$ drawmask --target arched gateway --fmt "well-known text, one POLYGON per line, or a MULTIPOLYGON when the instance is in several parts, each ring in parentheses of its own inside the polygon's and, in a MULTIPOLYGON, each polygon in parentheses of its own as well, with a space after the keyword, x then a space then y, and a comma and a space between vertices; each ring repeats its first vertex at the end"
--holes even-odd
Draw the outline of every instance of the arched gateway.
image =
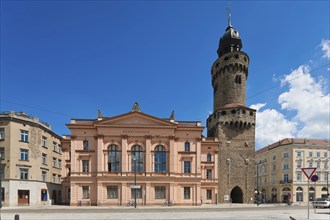
POLYGON ((231 196, 230 194, 232 202, 233 203, 243 203, 243 193, 240 187, 237 186, 233 188, 231 192, 231 196))

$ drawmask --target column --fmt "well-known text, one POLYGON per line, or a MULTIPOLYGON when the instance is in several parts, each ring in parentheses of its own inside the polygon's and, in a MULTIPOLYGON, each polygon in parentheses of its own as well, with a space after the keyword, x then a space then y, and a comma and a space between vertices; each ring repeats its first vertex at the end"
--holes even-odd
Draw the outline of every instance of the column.
POLYGON ((148 183, 145 184, 145 196, 146 196, 145 200, 145 204, 143 205, 148 205, 148 202, 151 201, 150 196, 151 185, 149 181, 148 183))
POLYGON ((121 186, 121 201, 122 205, 126 205, 127 204, 129 199, 127 197, 127 186, 126 182, 123 182, 121 186))
POLYGON ((147 176, 150 176, 150 174, 152 171, 151 153, 151 136, 146 136, 146 147, 145 151, 146 149, 145 155, 146 157, 145 170, 147 174, 147 176))
POLYGON ((197 138, 196 141, 196 161, 195 159, 196 165, 196 177, 201 176, 201 138, 197 138))
POLYGON ((104 160, 103 162, 103 135, 98 135, 97 138, 97 162, 96 160, 97 164, 97 172, 98 174, 96 175, 101 175, 101 172, 105 171, 103 169, 104 160))
POLYGON ((103 201, 102 194, 102 183, 99 183, 98 181, 97 186, 97 196, 96 201, 97 199, 96 204, 98 205, 102 205, 103 201))
POLYGON ((175 138, 172 136, 170 136, 169 139, 170 151, 167 155, 169 159, 169 170, 170 176, 174 176, 175 170, 175 165, 176 163, 175 158, 175 154, 174 156, 175 152, 174 144, 175 138))
POLYGON ((127 143, 127 138, 129 138, 125 135, 123 135, 122 138, 121 143, 122 141, 121 157, 121 170, 123 173, 128 172, 128 156, 127 152, 128 148, 127 143))

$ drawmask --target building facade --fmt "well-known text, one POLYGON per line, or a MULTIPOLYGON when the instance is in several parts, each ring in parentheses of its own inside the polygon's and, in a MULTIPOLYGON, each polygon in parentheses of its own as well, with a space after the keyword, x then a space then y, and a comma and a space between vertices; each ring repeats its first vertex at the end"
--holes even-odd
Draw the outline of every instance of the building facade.
POLYGON ((215 111, 207 118, 207 133, 208 137, 217 137, 220 142, 218 166, 219 174, 219 180, 218 185, 219 189, 218 200, 222 203, 230 202, 237 203, 246 203, 250 202, 254 195, 254 169, 255 137, 255 122, 256 110, 246 107, 246 83, 248 75, 249 58, 247 54, 242 51, 242 42, 239 33, 231 24, 229 15, 227 28, 220 40, 218 51, 218 57, 212 66, 211 72, 214 97, 213 105, 215 111))
POLYGON ((61 188, 61 170, 62 164, 61 141, 61 137, 54 133, 49 125, 41 121, 37 118, 28 116, 24 113, 6 112, 0 114, 0 147, 1 161, 2 194, 3 206, 31 205, 46 205, 54 203, 56 204, 60 203, 62 199, 61 188))
POLYGON ((72 134, 63 138, 64 166, 64 178, 63 187, 65 202, 74 206, 95 205, 116 205, 123 206, 134 204, 136 195, 136 205, 200 205, 204 203, 216 203, 218 190, 218 165, 217 167, 219 141, 215 138, 202 138, 203 127, 200 122, 192 121, 176 121, 173 113, 169 119, 162 119, 143 113, 136 102, 131 111, 125 114, 107 118, 99 114, 97 119, 73 119, 67 126, 72 134))
POLYGON ((311 201, 317 198, 324 198, 329 196, 329 164, 330 144, 330 140, 309 139, 287 138, 272 144, 261 149, 256 152, 256 158, 257 162, 256 173, 258 189, 255 189, 260 193, 259 197, 262 202, 286 202, 289 198, 291 202, 307 202, 309 195, 311 201), (317 168, 314 174, 318 176, 319 180, 315 183, 310 181, 309 191, 308 188, 308 180, 301 168, 317 168))

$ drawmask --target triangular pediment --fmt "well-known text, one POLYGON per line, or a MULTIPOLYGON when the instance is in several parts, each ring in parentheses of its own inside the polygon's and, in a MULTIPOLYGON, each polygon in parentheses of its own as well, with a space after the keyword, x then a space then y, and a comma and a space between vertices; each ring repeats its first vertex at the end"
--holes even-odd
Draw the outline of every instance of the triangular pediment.
POLYGON ((169 121, 145 114, 141 112, 129 112, 129 113, 117 116, 110 118, 104 118, 96 123, 96 125, 105 126, 164 126, 166 127, 171 126, 175 126, 176 124, 169 121))

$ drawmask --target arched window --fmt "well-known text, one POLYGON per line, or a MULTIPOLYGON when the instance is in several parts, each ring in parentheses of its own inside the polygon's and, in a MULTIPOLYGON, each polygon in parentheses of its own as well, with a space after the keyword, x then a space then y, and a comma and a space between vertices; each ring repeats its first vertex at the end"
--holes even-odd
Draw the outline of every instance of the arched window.
POLYGON ((165 147, 161 145, 157 145, 154 150, 154 172, 166 172, 166 151, 165 147))
POLYGON ((139 145, 134 145, 133 147, 132 145, 131 152, 132 155, 131 160, 131 168, 132 172, 144 172, 144 157, 143 148, 139 145))
POLYGON ((302 187, 298 187, 297 186, 296 191, 303 191, 302 187))
POLYGON ((120 153, 119 149, 117 145, 116 145, 113 144, 108 147, 108 171, 111 172, 120 172, 120 153))
POLYGON ((89 144, 88 140, 84 139, 83 142, 83 150, 88 150, 89 146, 89 144))
POLYGON ((207 162, 211 162, 212 160, 212 156, 209 152, 207 155, 207 162))
POLYGON ((320 190, 323 191, 327 191, 327 187, 324 187, 320 190))
POLYGON ((185 145, 184 151, 189 152, 190 150, 190 142, 185 142, 184 147, 185 145))

